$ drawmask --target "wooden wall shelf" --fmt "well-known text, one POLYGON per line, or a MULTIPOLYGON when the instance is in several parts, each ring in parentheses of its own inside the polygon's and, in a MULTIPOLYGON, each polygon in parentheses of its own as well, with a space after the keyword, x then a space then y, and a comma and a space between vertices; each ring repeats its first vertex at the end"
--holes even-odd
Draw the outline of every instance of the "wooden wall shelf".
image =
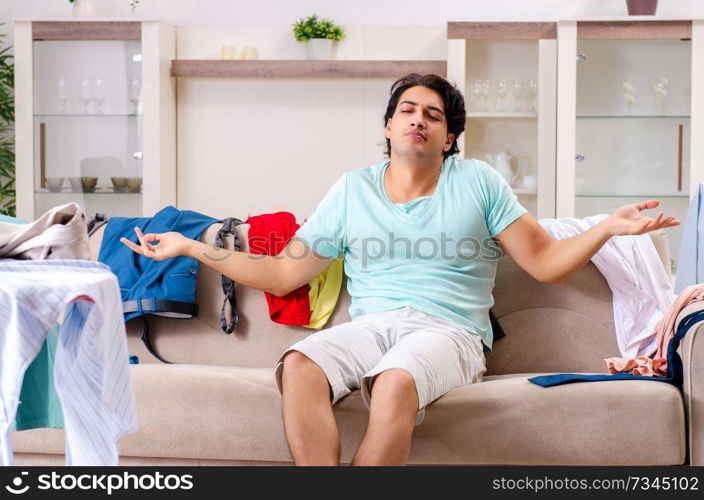
POLYGON ((692 21, 634 21, 630 22, 624 21, 577 21, 578 39, 690 39, 692 35, 692 21))
POLYGON ((447 72, 447 62, 440 60, 378 60, 372 61, 362 60, 205 60, 172 60, 171 75, 177 77, 225 77, 248 78, 366 78, 398 78, 410 73, 418 73, 423 74, 432 73, 445 77, 447 72))
POLYGON ((556 22, 448 22, 447 27, 447 39, 491 39, 498 40, 502 39, 511 40, 526 40, 549 39, 556 39, 557 33, 556 22))
POLYGON ((58 21, 32 21, 32 40, 141 40, 141 23, 118 21, 113 22, 93 21, 74 21, 70 22, 58 21))

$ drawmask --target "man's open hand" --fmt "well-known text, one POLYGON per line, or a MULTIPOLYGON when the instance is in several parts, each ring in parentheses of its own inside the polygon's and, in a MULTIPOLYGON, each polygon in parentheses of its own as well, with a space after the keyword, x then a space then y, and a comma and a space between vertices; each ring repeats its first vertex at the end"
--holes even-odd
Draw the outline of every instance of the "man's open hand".
POLYGON ((674 216, 663 218, 664 213, 661 210, 654 218, 641 214, 642 210, 655 208, 659 205, 659 201, 655 199, 651 199, 642 202, 626 205, 619 208, 612 213, 608 218, 604 220, 604 224, 612 236, 621 235, 637 235, 646 233, 655 230, 679 225, 680 221, 674 216))
POLYGON ((135 231, 141 245, 137 245, 125 238, 120 238, 120 241, 137 253, 153 259, 159 261, 175 257, 186 254, 190 240, 177 232, 168 232, 159 234, 153 233, 143 234, 139 228, 135 227, 135 231), (156 242, 156 245, 149 244, 156 242))

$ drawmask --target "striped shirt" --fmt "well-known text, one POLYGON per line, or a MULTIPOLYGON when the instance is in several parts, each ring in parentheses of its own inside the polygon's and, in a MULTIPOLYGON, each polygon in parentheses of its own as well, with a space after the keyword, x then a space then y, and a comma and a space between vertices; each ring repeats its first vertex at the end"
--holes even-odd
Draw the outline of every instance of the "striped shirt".
POLYGON ((55 361, 55 386, 64 411, 67 465, 118 465, 118 439, 137 430, 137 420, 128 365, 126 337, 119 286, 116 276, 103 263, 81 260, 0 260, 0 465, 12 465, 11 431, 18 405, 22 381, 25 371, 40 349, 46 337, 57 321, 61 323, 55 361))

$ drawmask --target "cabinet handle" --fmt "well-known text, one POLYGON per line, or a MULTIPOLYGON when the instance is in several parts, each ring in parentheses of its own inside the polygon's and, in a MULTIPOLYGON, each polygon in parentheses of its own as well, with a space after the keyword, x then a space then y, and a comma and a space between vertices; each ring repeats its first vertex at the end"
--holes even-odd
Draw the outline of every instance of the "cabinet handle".
POLYGON ((584 161, 585 157, 583 154, 578 154, 575 156, 575 160, 578 162, 580 162, 584 161))
POLYGON ((46 122, 41 122, 39 126, 39 150, 40 172, 40 187, 45 189, 46 185, 46 122))
POLYGON ((140 151, 138 152, 133 153, 133 159, 142 160, 143 158, 143 152, 140 151))
POLYGON ((586 62, 587 58, 586 54, 582 53, 578 54, 577 53, 576 59, 578 63, 586 62))
POLYGON ((678 191, 682 191, 682 171, 683 149, 683 125, 679 123, 678 128, 678 174, 677 187, 678 191))

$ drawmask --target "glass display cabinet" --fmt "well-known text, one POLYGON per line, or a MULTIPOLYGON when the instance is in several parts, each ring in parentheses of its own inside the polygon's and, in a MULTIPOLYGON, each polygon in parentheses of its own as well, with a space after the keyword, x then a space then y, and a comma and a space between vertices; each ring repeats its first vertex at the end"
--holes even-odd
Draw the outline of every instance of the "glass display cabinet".
POLYGON ((32 220, 52 207, 73 201, 78 203, 89 216, 99 211, 110 216, 149 216, 165 205, 176 204, 175 87, 170 72, 170 61, 175 58, 175 32, 173 27, 158 22, 106 21, 31 21, 15 22, 17 167, 17 217, 32 220))
MULTIPOLYGON (((579 217, 610 212, 623 205, 653 198, 660 201, 659 208, 644 213, 653 215, 659 210, 675 215, 684 223, 691 195, 702 178, 702 155, 696 140, 704 131, 698 120, 702 115, 702 50, 695 48, 702 33, 699 20, 629 20, 583 20, 558 22, 558 42, 559 46, 556 213, 558 217, 579 217)), ((674 273, 682 234, 681 226, 667 228, 674 273)))
POLYGON ((467 111, 466 130, 460 140, 461 156, 486 161, 501 173, 511 185, 521 204, 537 217, 555 217, 555 151, 557 56, 556 23, 502 23, 450 22, 447 27, 448 47, 448 79, 457 84, 464 94, 467 111))

